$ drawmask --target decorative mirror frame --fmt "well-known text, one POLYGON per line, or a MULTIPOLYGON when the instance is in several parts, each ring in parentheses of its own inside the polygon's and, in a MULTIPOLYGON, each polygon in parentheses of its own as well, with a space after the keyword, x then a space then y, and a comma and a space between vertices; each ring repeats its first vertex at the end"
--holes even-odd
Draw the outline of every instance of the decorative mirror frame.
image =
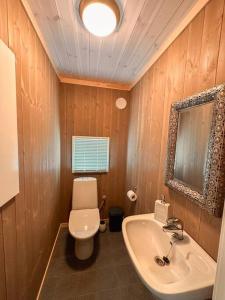
POLYGON ((167 158, 165 180, 165 184, 170 188, 183 194, 189 198, 202 208, 207 210, 209 214, 219 217, 221 217, 223 208, 225 192, 225 85, 223 84, 195 95, 187 98, 182 101, 173 103, 171 106, 169 122, 167 158), (180 110, 208 103, 214 101, 213 106, 213 112, 208 147, 206 166, 204 172, 203 192, 202 194, 194 190, 188 185, 174 177, 174 170, 178 127, 179 121, 179 112, 180 110))

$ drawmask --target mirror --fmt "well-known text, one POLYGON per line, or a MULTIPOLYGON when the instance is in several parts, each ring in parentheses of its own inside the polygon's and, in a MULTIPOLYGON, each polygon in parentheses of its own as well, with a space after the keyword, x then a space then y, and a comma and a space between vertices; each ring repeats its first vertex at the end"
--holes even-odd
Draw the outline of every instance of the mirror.
POLYGON ((170 119, 168 141, 167 165, 165 182, 167 186, 183 194, 215 216, 221 216, 225 192, 225 186, 224 182, 225 178, 224 168, 225 150, 224 144, 225 128, 225 98, 224 85, 219 86, 183 100, 179 102, 172 104, 170 114, 170 119))
POLYGON ((209 138, 210 134, 210 129, 212 120, 213 104, 212 102, 206 104, 185 109, 179 111, 178 129, 177 136, 175 159, 174 172, 174 177, 179 180, 185 182, 194 189, 203 194, 204 172, 206 165, 209 138))

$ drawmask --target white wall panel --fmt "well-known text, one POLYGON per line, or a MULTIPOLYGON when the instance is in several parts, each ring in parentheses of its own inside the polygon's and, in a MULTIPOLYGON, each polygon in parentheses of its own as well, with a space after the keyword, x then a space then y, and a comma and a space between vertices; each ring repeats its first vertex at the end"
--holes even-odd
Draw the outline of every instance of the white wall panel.
POLYGON ((14 54, 0 39, 0 207, 19 193, 19 179, 18 156, 18 144, 17 121, 16 92, 15 56, 14 54))

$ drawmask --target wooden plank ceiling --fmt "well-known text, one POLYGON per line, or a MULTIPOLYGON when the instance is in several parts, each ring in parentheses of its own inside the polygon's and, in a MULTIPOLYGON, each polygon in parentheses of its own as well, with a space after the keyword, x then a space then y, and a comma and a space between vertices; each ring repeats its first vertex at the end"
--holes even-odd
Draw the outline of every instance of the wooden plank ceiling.
POLYGON ((118 32, 113 33, 110 37, 98 38, 88 33, 83 27, 76 14, 77 0, 27 0, 28 3, 43 36, 52 60, 59 74, 64 74, 81 78, 90 78, 94 80, 102 80, 112 82, 117 82, 131 84, 139 78, 149 61, 155 54, 162 44, 182 21, 198 0, 118 0, 121 4, 123 12, 123 20, 118 32))

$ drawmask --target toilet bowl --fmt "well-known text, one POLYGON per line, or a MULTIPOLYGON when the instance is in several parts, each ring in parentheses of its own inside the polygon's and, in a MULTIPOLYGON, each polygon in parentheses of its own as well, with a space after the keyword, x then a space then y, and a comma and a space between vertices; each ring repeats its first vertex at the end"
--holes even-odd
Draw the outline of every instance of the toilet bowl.
POLYGON ((83 260, 88 258, 92 255, 93 251, 94 243, 94 237, 99 228, 100 220, 99 211, 96 207, 96 209, 73 210, 70 212, 69 225, 69 230, 71 235, 76 239, 75 244, 75 254, 78 259, 83 260))
POLYGON ((83 260, 88 259, 92 255, 94 247, 94 237, 98 230, 99 229, 100 221, 99 209, 97 207, 97 182, 96 178, 88 177, 83 177, 74 179, 73 184, 73 190, 72 209, 70 213, 69 222, 69 231, 71 235, 75 238, 75 255, 78 259, 83 260))

